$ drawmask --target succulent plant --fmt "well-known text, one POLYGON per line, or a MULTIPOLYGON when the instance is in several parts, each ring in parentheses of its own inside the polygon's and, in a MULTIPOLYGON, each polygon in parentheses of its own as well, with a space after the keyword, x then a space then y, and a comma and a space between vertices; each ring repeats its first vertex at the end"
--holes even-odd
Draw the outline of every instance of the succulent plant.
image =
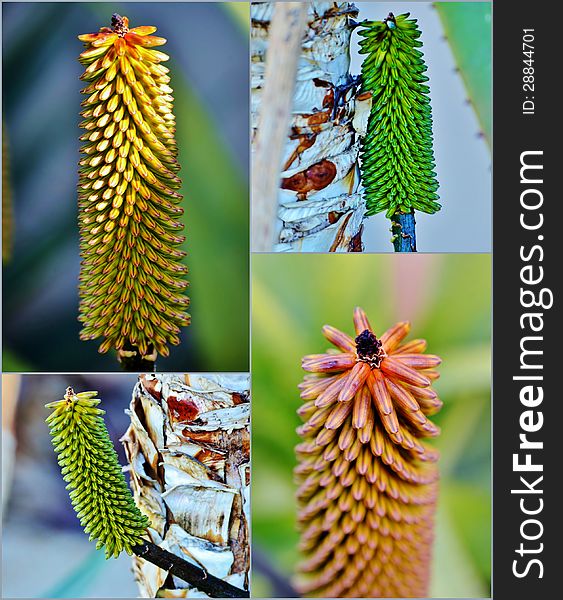
POLYGON ((411 214, 416 210, 432 214, 440 209, 433 149, 432 114, 429 96, 428 77, 424 74, 427 69, 420 48, 423 43, 419 40, 421 33, 414 19, 409 19, 409 13, 395 16, 391 13, 383 21, 364 21, 358 34, 364 38, 360 43, 360 53, 366 55, 362 65, 362 91, 372 93, 372 104, 367 130, 361 149, 361 170, 367 205, 367 216, 386 210, 386 217, 392 218, 397 214, 411 214))
POLYGON ((100 403, 95 391, 75 393, 69 386, 63 399, 46 405, 52 412, 46 421, 49 426, 53 444, 64 480, 68 483, 67 487, 75 511, 90 540, 97 539, 96 549, 105 548, 106 558, 117 557, 124 549, 128 554, 133 554, 133 547, 140 544, 149 522, 136 506, 125 479, 102 416, 106 412, 97 407, 100 403))
POLYGON ((99 32, 78 36, 86 47, 78 59, 86 68, 82 78, 86 83, 81 126, 84 130, 79 182, 79 219, 81 238, 80 309, 81 339, 88 340, 103 337, 100 353, 115 348, 123 362, 134 357, 154 362, 157 354, 168 355, 168 344, 178 344, 180 327, 190 324, 190 316, 186 311, 189 301, 183 292, 188 284, 184 278, 188 268, 181 261, 186 254, 177 247, 185 240, 178 232, 184 227, 178 219, 181 214, 177 154, 172 90, 167 68, 162 65, 169 57, 153 47, 163 45, 167 40, 153 35, 155 27, 143 26, 129 29, 129 20, 114 13, 111 27, 102 27, 99 32))
POLYGON ((402 343, 411 328, 407 322, 398 323, 378 338, 373 331, 363 310, 357 308, 354 313, 355 339, 330 326, 323 327, 323 334, 336 348, 325 353, 305 356, 301 365, 308 373, 300 386, 303 403, 298 412, 305 423, 297 430, 303 440, 297 447, 298 465, 295 472, 300 486, 298 492, 301 547, 306 559, 301 563, 299 588, 305 594, 323 597, 425 597, 428 592, 434 516, 437 494, 437 451, 420 438, 438 435, 439 429, 427 417, 437 412, 442 405, 430 383, 439 376, 435 368, 441 361, 437 356, 424 354, 426 342, 420 339, 402 343))

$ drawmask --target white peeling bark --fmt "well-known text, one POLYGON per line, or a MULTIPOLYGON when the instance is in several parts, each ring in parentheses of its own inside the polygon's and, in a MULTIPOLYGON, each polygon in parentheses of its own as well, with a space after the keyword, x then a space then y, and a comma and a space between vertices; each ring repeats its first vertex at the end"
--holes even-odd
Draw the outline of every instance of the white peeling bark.
MULTIPOLYGON (((248 375, 141 375, 134 389, 130 408, 131 424, 123 438, 135 500, 140 510, 150 518, 149 538, 154 543, 240 588, 249 589, 250 550, 249 546, 250 426, 250 403, 249 380, 248 375)), ((150 563, 133 556, 135 575, 142 597, 167 597, 200 598, 206 595, 150 563)))
MULTIPOLYGON (((361 193, 358 164, 359 138, 353 126, 356 109, 356 86, 351 86, 349 48, 353 26, 350 19, 358 13, 352 4, 344 2, 311 2, 308 7, 307 26, 302 42, 297 72, 292 109, 282 164, 275 235, 277 242, 274 250, 286 252, 360 251, 362 224, 365 211, 365 202, 361 193)), ((253 3, 251 10, 252 21, 251 52, 252 101, 251 106, 254 145, 265 75, 265 59, 268 48, 270 21, 273 10, 272 3, 253 3)))

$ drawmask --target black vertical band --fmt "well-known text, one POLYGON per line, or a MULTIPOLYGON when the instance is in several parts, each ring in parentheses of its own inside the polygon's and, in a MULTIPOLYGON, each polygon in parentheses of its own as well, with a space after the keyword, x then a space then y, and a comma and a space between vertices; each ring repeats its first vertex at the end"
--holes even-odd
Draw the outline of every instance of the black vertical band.
POLYGON ((563 473, 560 447, 563 436, 561 413, 563 397, 557 380, 563 371, 560 361, 560 337, 563 330, 560 305, 563 258, 559 216, 563 205, 563 152, 561 148, 561 115, 563 104, 559 85, 560 39, 556 29, 562 17, 545 3, 495 1, 493 5, 494 168, 493 308, 493 413, 494 417, 493 536, 493 597, 498 599, 539 598, 557 588, 555 579, 561 574, 561 477, 563 473))

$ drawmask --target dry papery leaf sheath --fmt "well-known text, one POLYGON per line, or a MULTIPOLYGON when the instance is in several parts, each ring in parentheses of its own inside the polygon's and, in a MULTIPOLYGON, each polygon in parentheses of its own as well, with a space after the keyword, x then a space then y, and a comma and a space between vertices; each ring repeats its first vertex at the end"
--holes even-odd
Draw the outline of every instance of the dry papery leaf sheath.
POLYGON ((303 369, 308 372, 299 388, 305 402, 298 412, 305 423, 297 430, 304 441, 296 447, 299 461, 296 471, 298 483, 300 547, 306 558, 300 565, 299 590, 306 595, 325 597, 425 597, 428 590, 438 474, 436 450, 419 438, 437 436, 440 430, 426 417, 440 410, 441 403, 430 385, 439 375, 434 369, 441 362, 439 356, 425 355, 426 341, 418 339, 402 344, 410 329, 409 322, 400 322, 377 339, 363 310, 358 307, 354 313, 355 339, 330 326, 323 327, 323 334, 338 349, 303 357, 303 369))
MULTIPOLYGON (((209 573, 247 592, 249 588, 250 556, 249 528, 250 484, 250 393, 248 376, 231 374, 211 375, 186 375, 155 374, 141 375, 134 389, 130 409, 131 425, 123 438, 135 500, 143 513, 150 516, 151 524, 147 534, 149 540, 176 555, 193 561, 209 573)), ((134 571, 141 597, 197 597, 194 587, 134 556, 134 571)))
POLYGON ((178 219, 181 214, 177 154, 169 72, 161 63, 170 57, 152 47, 163 45, 167 40, 151 35, 157 28, 145 26, 129 29, 128 18, 113 14, 111 27, 102 27, 99 32, 78 36, 87 46, 78 59, 87 68, 81 78, 86 81, 82 128, 86 130, 82 137, 79 186, 79 218, 81 238, 80 309, 81 339, 105 338, 100 347, 102 353, 115 347, 121 360, 135 355, 154 362, 157 353, 166 356, 169 344, 178 344, 180 327, 189 324, 190 318, 186 311, 189 301, 184 293, 187 283, 184 278, 188 268, 180 261, 186 254, 177 248, 185 239, 177 232, 184 227, 178 219))

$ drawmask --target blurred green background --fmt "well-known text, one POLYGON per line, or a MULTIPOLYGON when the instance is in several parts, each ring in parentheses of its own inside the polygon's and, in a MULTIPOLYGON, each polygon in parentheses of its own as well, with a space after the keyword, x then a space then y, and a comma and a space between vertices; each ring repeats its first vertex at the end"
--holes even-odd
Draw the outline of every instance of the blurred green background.
POLYGON ((377 335, 399 320, 411 320, 411 337, 427 338, 429 351, 442 356, 441 377, 434 385, 445 406, 432 420, 442 427, 442 435, 433 442, 440 450, 441 491, 438 510, 431 593, 434 597, 489 597, 491 569, 491 516, 490 325, 491 271, 489 254, 455 255, 253 255, 252 369, 253 375, 253 594, 259 597, 283 595, 298 559, 293 475, 294 447, 299 439, 294 430, 301 423, 295 412, 301 403, 297 386, 303 376, 299 361, 304 354, 324 352, 329 345, 320 332, 324 323, 353 334, 352 311, 358 305, 364 308, 377 335))
POLYGON ((113 12, 128 15, 132 26, 154 25, 169 42, 162 48, 172 59, 168 61, 175 93, 175 108, 185 209, 186 259, 189 269, 192 325, 183 331, 180 346, 171 348, 170 358, 158 360, 159 370, 248 371, 249 288, 248 95, 248 3, 134 3, 102 2, 98 3, 6 3, 2 5, 3 61, 3 123, 7 141, 13 209, 11 257, 3 268, 3 371, 119 371, 115 356, 96 352, 101 341, 81 342, 79 338, 77 283, 79 268, 76 184, 79 155, 81 67, 76 59, 83 47, 76 36, 108 26, 113 12))

